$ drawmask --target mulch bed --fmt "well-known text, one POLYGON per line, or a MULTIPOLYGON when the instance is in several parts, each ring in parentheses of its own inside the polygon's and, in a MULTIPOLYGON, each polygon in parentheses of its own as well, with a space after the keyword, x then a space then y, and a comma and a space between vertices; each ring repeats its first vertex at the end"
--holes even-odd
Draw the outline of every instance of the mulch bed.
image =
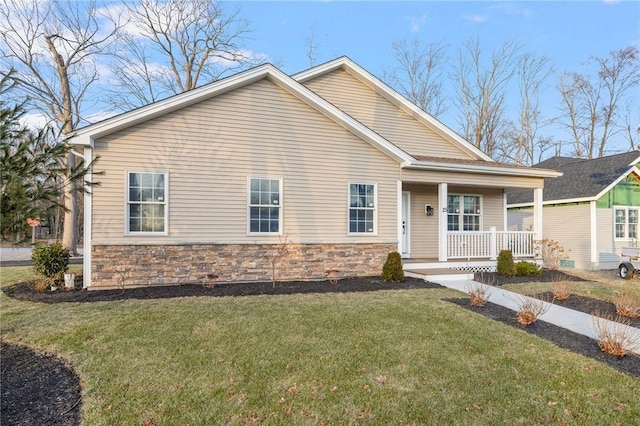
MULTIPOLYGON (((80 423, 80 381, 76 374, 60 359, 43 354, 39 354, 27 348, 2 342, 1 351, 2 381, 2 405, 0 425, 26 425, 37 424, 60 425, 76 425, 80 423)), ((218 297, 229 296, 278 295, 307 293, 354 292, 408 289, 443 288, 439 285, 410 277, 401 283, 387 283, 375 277, 341 279, 335 284, 326 281, 278 282, 274 288, 270 282, 239 284, 218 284, 211 286, 195 284, 141 287, 128 289, 98 290, 87 291, 80 288, 69 291, 61 290, 38 293, 31 290, 31 283, 22 283, 3 288, 7 295, 17 300, 46 303, 116 301, 118 300, 208 296, 218 297)), ((521 326, 515 320, 515 313, 509 309, 490 303, 481 308, 471 307, 467 298, 447 299, 462 307, 523 330, 550 341, 561 347, 597 360, 627 374, 640 377, 640 356, 632 355, 618 358, 602 353, 594 340, 554 325, 539 321, 528 327, 521 326)), ((595 299, 583 298, 572 295, 564 306, 590 313, 596 309, 593 304, 595 299)), ((492 285, 501 285, 507 282, 501 279, 492 279, 488 273, 478 274, 490 280, 492 285)), ((543 274, 539 280, 556 281, 560 279, 555 275, 543 274)), ((81 286, 81 279, 77 279, 77 285, 81 286)))
POLYGON ((42 425, 59 426, 76 425, 80 424, 81 401, 80 380, 71 367, 58 357, 38 353, 26 347, 0 342, 1 361, 0 365, 2 386, 0 400, 0 425, 5 426, 15 425, 20 426, 42 425))
POLYGON ((21 283, 3 288, 4 293, 17 300, 47 303, 111 301, 133 299, 156 299, 182 297, 188 297, 211 296, 215 297, 269 295, 282 295, 312 293, 363 292, 385 290, 431 288, 443 288, 439 285, 414 278, 406 278, 404 282, 396 283, 386 282, 377 277, 341 278, 334 285, 328 281, 310 281, 276 282, 275 288, 271 282, 220 284, 206 286, 201 284, 191 284, 141 287, 124 289, 98 290, 85 290, 81 289, 49 291, 38 293, 31 290, 31 283, 21 283))
POLYGON ((474 280, 480 282, 490 285, 497 286, 501 286, 507 284, 513 284, 537 282, 548 282, 571 281, 584 281, 583 279, 557 270, 553 271, 542 268, 540 276, 525 276, 507 277, 494 272, 476 272, 474 275, 474 280))

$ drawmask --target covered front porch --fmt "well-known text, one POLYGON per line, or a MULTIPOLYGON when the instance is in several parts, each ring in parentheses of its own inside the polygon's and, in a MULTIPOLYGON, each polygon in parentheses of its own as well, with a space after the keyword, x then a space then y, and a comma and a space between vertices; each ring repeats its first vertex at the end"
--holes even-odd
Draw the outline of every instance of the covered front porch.
POLYGON ((528 188, 533 191, 535 201, 533 229, 525 231, 511 231, 507 229, 506 194, 514 188, 506 186, 482 185, 478 183, 465 185, 442 183, 402 182, 399 186, 400 191, 399 238, 399 251, 403 258, 403 268, 408 276, 429 276, 466 274, 472 276, 473 272, 495 271, 497 257, 501 250, 510 250, 516 260, 535 260, 534 243, 542 233, 542 188, 528 188))

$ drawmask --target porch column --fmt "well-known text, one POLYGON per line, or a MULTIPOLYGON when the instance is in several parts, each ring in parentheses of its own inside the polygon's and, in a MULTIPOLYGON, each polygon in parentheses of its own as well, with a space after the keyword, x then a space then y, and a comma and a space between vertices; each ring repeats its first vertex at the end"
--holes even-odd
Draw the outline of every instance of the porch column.
POLYGON ((542 210, 543 192, 543 188, 535 188, 534 191, 534 226, 535 240, 543 240, 543 214, 542 210))
POLYGON ((447 229, 447 207, 448 187, 448 183, 440 183, 438 186, 438 209, 439 207, 438 216, 438 261, 447 261, 447 250, 448 246, 447 229))
POLYGON ((397 183, 397 233, 398 245, 397 250, 402 256, 403 250, 402 251, 403 236, 403 215, 402 192, 402 181, 398 180, 397 183))

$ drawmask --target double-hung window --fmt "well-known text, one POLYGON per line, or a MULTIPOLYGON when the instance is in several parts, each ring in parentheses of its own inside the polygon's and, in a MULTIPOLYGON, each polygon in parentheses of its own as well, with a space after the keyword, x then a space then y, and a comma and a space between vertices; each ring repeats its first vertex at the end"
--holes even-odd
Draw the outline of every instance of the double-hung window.
POLYGON ((168 211, 167 200, 167 174, 163 172, 127 172, 127 179, 126 234, 133 234, 147 233, 152 234, 167 234, 167 215, 168 211))
POLYGON ((249 178, 249 233, 280 233, 282 220, 281 202, 282 188, 282 179, 258 178, 249 178))
POLYGON ((447 229, 450 231, 481 231, 481 218, 482 214, 481 197, 476 195, 448 195, 447 200, 447 229))
POLYGON ((639 213, 637 208, 615 208, 615 238, 622 239, 634 239, 638 238, 638 219, 639 213))
POLYGON ((354 234, 375 234, 376 230, 376 208, 377 200, 375 184, 371 184, 349 183, 349 233, 354 234))

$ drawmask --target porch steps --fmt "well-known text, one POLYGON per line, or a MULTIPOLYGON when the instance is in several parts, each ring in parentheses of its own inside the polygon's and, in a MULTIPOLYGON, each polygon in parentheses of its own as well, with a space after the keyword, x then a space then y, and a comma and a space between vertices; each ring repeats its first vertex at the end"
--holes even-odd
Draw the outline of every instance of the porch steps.
POLYGON ((417 269, 413 268, 404 270, 405 276, 423 279, 427 281, 434 282, 459 280, 474 279, 474 271, 445 268, 435 268, 417 269))

